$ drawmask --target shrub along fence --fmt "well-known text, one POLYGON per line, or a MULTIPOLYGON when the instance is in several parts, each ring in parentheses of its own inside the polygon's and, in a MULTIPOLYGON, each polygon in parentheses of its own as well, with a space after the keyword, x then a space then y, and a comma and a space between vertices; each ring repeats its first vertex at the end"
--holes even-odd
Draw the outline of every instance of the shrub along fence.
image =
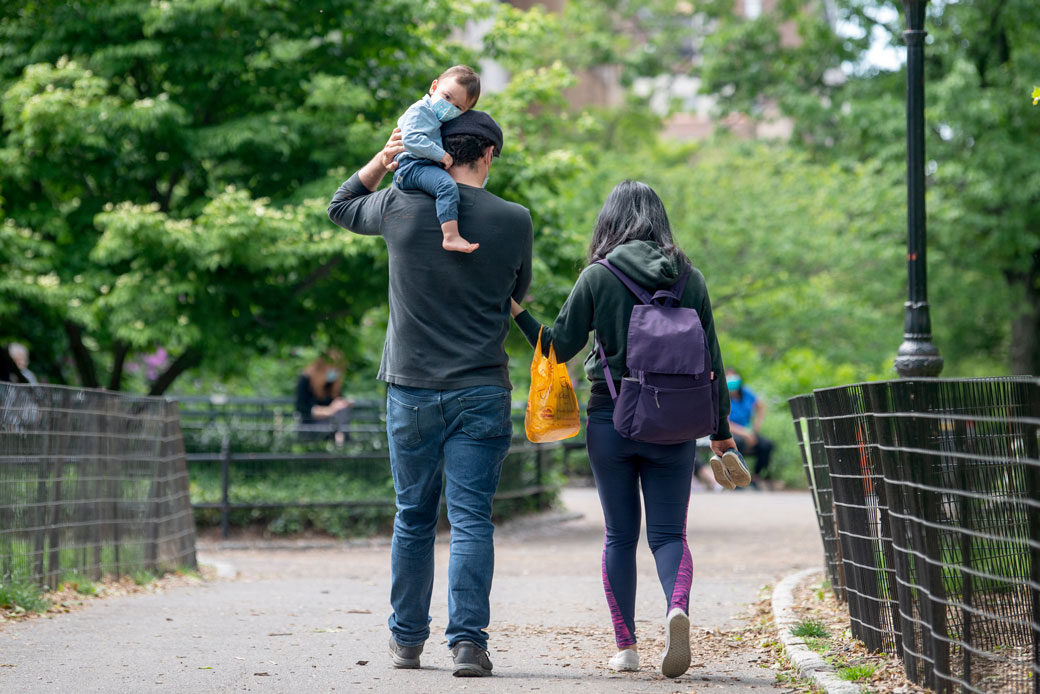
POLYGON ((29 583, 53 588, 69 577, 85 577, 96 581, 105 576, 196 566, 194 525, 190 506, 187 474, 177 406, 162 399, 75 388, 0 383, 0 583, 29 583))
MULTIPOLYGON (((815 400, 833 492, 834 512, 854 633, 872 648, 890 650, 901 657, 909 678, 939 692, 1040 692, 1040 380, 1027 378, 967 380, 918 379, 850 385, 792 399, 791 408, 799 436, 804 436, 808 396, 815 400)), ((809 475, 810 486, 820 482, 820 475, 809 475)))
MULTIPOLYGON (((345 431, 346 441, 337 446, 329 424, 301 425, 294 416, 291 398, 232 398, 220 395, 179 397, 196 517, 201 525, 220 525, 222 536, 227 537, 232 526, 258 525, 270 533, 289 533, 313 529, 339 536, 389 529, 396 508, 386 439, 385 402, 374 399, 356 399, 345 431)), ((565 450, 562 444, 532 444, 525 439, 521 412, 514 414, 514 439, 503 468, 494 513, 503 517, 515 512, 546 507, 554 499, 563 478, 561 472, 565 450)))

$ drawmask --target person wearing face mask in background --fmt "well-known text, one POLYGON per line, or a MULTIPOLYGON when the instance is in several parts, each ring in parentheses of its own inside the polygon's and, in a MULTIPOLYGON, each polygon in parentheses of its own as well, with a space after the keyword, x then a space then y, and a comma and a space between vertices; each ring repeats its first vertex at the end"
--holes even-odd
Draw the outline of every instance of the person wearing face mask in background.
POLYGON ((395 158, 398 165, 393 183, 402 190, 420 190, 436 198, 436 214, 441 226, 443 250, 470 253, 477 249, 479 244, 471 243, 460 235, 458 220, 459 192, 455 181, 448 173, 454 163, 452 155, 443 148, 441 126, 474 107, 480 97, 480 78, 472 69, 463 65, 456 65, 443 72, 431 85, 428 94, 410 106, 398 121, 405 150, 395 158))
POLYGON ((337 365, 341 360, 336 352, 318 356, 300 375, 297 383, 295 408, 299 419, 299 430, 303 438, 314 439, 327 437, 331 433, 336 445, 341 446, 346 441, 353 401, 341 397, 342 371, 337 365))
POLYGON ((749 455, 756 457, 751 486, 758 489, 762 474, 768 470, 774 443, 760 434, 765 412, 765 404, 744 384, 740 375, 735 369, 726 368, 726 376, 731 405, 729 417, 730 429, 739 451, 745 457, 749 455))

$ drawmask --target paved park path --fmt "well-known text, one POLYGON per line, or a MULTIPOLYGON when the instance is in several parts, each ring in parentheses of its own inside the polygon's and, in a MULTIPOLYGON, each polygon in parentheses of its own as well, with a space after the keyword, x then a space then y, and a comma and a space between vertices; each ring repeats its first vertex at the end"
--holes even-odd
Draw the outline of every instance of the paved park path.
MULTIPOLYGON (((767 692, 774 689, 774 673, 745 651, 726 648, 723 640, 711 658, 695 657, 691 671, 678 680, 666 680, 654 671, 663 639, 664 600, 645 539, 640 546, 637 633, 643 652, 643 672, 620 675, 607 670, 604 662, 615 650, 600 579, 602 520, 594 489, 567 489, 562 502, 582 517, 553 523, 524 521, 506 525, 497 534, 497 564, 492 598, 491 655, 497 676, 481 680, 451 678, 451 658, 445 644, 447 544, 438 543, 432 631, 419 671, 391 670, 386 652, 390 546, 385 542, 310 550, 234 550, 217 547, 200 549, 200 561, 234 566, 239 577, 148 594, 101 601, 79 612, 6 626, 0 633, 0 693, 271 692, 368 692, 400 694, 443 692, 627 693, 632 692, 767 692)), ((758 597, 760 586, 773 583, 792 570, 821 565, 823 553, 808 494, 756 492, 696 493, 690 504, 688 539, 695 563, 691 613, 693 639, 704 638, 704 630, 735 628, 735 616, 758 597)))

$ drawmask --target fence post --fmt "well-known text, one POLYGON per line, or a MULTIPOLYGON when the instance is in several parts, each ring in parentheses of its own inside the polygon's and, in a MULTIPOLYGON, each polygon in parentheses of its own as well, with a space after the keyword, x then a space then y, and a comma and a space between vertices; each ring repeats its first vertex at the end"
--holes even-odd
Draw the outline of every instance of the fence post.
MULTIPOLYGON (((1032 669, 1033 694, 1040 694, 1040 587, 1040 520, 1040 510, 1034 505, 1030 505, 1028 510, 1030 567, 1032 601, 1032 644, 1033 648, 1032 669)), ((1027 498, 1035 500, 1040 498, 1040 426, 1033 426, 1031 431, 1027 425, 1024 437, 1024 452, 1027 463, 1027 498)), ((1023 401, 1030 404, 1028 415, 1033 418, 1040 419, 1040 381, 1023 387, 1026 396, 1023 401)))
POLYGON ((229 536, 229 475, 231 458, 230 441, 230 437, 226 435, 222 440, 221 449, 221 527, 222 537, 226 540, 229 536))

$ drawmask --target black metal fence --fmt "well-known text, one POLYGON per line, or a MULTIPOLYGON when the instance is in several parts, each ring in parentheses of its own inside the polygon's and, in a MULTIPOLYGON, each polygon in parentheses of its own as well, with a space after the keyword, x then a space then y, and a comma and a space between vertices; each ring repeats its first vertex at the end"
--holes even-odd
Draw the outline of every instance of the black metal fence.
POLYGON ((843 565, 828 464, 814 395, 803 395, 790 399, 789 403, 805 471, 812 497, 824 548, 824 560, 833 593, 839 602, 846 602, 843 565))
POLYGON ((853 628, 859 621, 867 634, 886 634, 895 616, 894 641, 909 678, 939 692, 1040 692, 1040 380, 1027 378, 967 380, 927 379, 872 383, 815 391, 834 495, 853 628), (870 599, 853 600, 854 589, 870 599))
POLYGON ((95 580, 106 576, 195 566, 195 534, 177 406, 159 398, 138 397, 96 390, 0 383, 0 583, 28 583, 53 587, 71 577, 84 577, 95 580))
MULTIPOLYGON (((348 423, 343 428, 344 442, 336 442, 331 424, 301 424, 294 416, 291 398, 231 398, 223 396, 178 397, 193 486, 193 505, 205 521, 207 512, 216 513, 223 536, 228 537, 231 526, 259 522, 276 531, 304 530, 309 523, 293 511, 327 509, 328 531, 356 532, 358 524, 374 527, 384 526, 393 518, 394 496, 387 448, 384 401, 372 399, 354 400, 348 423), (270 483, 282 479, 284 485, 270 483)), ((560 487, 556 470, 563 466, 563 444, 532 444, 523 436, 522 411, 514 414, 514 439, 503 468, 496 500, 496 513, 505 502, 522 501, 542 509, 560 487)))
POLYGON ((896 579, 887 501, 874 433, 860 385, 815 391, 815 397, 833 493, 835 516, 845 572, 845 590, 848 601, 853 635, 872 650, 896 653, 900 648, 900 635, 897 629, 896 579))

